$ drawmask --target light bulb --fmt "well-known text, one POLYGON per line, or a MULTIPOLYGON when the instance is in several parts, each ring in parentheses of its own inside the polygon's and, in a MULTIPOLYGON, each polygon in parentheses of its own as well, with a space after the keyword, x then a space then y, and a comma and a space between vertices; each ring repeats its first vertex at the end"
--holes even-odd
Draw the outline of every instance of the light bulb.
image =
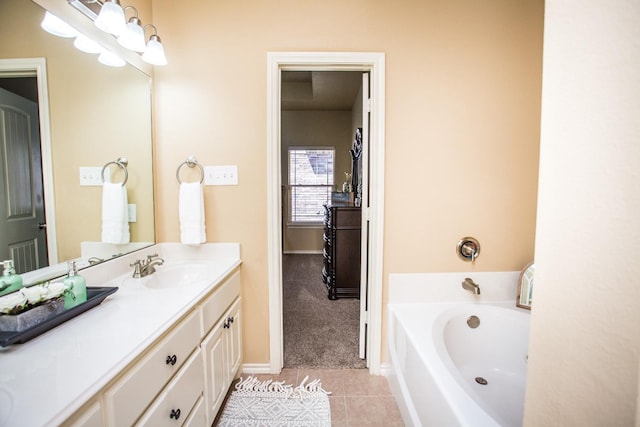
POLYGON ((58 36, 68 38, 75 37, 79 34, 76 30, 64 21, 52 14, 48 12, 46 12, 42 22, 41 23, 41 27, 50 34, 58 36))
POLYGON ((138 52, 143 52, 145 49, 145 42, 144 31, 141 25, 141 21, 136 17, 132 17, 127 24, 124 32, 122 32, 118 38, 118 43, 128 49, 138 52))
POLYGON ((167 65, 167 60, 164 51, 163 45, 161 44, 160 39, 157 35, 151 35, 148 43, 143 55, 142 54, 142 59, 146 62, 153 65, 167 65))
POLYGON ((126 62, 118 56, 110 51, 105 50, 99 55, 98 60, 99 62, 105 65, 115 67, 120 67, 125 66, 126 62))
POLYGON ((93 40, 82 34, 79 34, 74 41, 74 46, 78 49, 84 52, 95 54, 100 53, 104 50, 98 43, 93 40))
POLYGON ((95 25, 101 30, 113 35, 118 36, 125 30, 126 26, 125 14, 118 0, 105 0, 102 6, 99 14, 95 21, 95 25))

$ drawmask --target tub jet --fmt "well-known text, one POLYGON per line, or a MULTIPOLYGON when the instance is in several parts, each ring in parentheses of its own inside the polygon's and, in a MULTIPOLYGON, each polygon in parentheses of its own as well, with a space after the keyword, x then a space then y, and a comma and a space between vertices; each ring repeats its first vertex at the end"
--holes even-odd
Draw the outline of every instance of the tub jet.
POLYGON ((488 383, 488 382, 485 378, 481 377, 476 377, 475 380, 478 384, 483 385, 487 385, 488 383))

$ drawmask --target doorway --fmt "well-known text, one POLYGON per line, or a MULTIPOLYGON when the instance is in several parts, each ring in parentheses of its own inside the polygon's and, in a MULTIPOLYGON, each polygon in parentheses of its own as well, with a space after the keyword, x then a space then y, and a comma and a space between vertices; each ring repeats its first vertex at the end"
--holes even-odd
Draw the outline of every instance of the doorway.
POLYGON ((362 207, 362 216, 367 231, 365 239, 367 260, 361 269, 369 289, 362 297, 366 309, 360 316, 366 323, 366 344, 367 364, 371 374, 380 374, 380 365, 382 318, 382 262, 383 220, 384 120, 384 53, 268 53, 268 180, 268 215, 269 219, 268 234, 270 331, 270 373, 279 373, 283 366, 282 265, 282 179, 280 173, 282 169, 281 146, 281 73, 287 71, 349 71, 368 72, 371 77, 371 101, 366 107, 371 115, 369 170, 370 181, 369 202, 362 207))
MULTIPOLYGON (((360 225, 333 233, 325 228, 325 205, 338 205, 342 215, 360 216, 360 203, 338 200, 338 196, 352 195, 359 201, 354 187, 350 193, 334 193, 348 186, 356 187, 350 178, 361 156, 354 159, 352 155, 357 133, 363 127, 363 73, 358 71, 283 71, 281 75, 281 98, 282 202, 283 256, 282 260, 283 284, 283 340, 285 368, 366 368, 365 354, 360 355, 360 312, 359 287, 361 274, 360 225), (329 236, 339 235, 339 243, 329 244, 329 236), (341 296, 336 296, 338 288, 341 296)), ((356 172, 354 179, 360 181, 356 172)))
POLYGON ((1 243, 0 251, 3 259, 13 258, 17 273, 28 271, 57 263, 57 251, 55 235, 55 222, 51 152, 49 125, 48 96, 45 58, 20 58, 18 59, 0 59, 0 85, 4 94, 3 108, 4 126, 2 130, 4 144, 12 147, 3 147, 2 168, 3 186, 8 191, 3 192, 2 212, 8 212, 10 216, 3 216, 1 227, 7 228, 2 233, 4 239, 1 243), (16 135, 17 129, 24 129, 24 135, 16 135), (19 229, 25 229, 25 233, 15 235, 19 229), (28 139, 32 140, 31 145, 22 143, 28 139))

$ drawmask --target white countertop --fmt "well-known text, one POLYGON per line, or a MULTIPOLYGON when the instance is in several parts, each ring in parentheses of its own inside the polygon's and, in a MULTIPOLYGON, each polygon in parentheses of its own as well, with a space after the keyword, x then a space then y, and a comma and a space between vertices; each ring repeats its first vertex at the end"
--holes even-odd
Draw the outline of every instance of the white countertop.
POLYGON ((169 243, 162 243, 79 272, 87 279, 87 286, 119 286, 118 291, 108 297, 98 306, 25 343, 0 348, 0 426, 38 426, 59 424, 69 417, 175 323, 241 263, 239 244, 208 244, 192 247, 169 243), (132 280, 130 262, 157 253, 168 263, 185 260, 200 260, 214 262, 217 275, 209 280, 182 288, 150 289, 140 285, 143 279, 132 280))

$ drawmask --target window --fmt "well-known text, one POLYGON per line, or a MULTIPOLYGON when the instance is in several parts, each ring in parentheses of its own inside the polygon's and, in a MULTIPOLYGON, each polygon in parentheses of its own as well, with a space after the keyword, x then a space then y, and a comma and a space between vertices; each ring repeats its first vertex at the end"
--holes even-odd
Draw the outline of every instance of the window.
POLYGON ((289 179, 289 211, 288 220, 292 223, 305 224, 322 223, 324 212, 323 205, 329 202, 334 182, 334 162, 335 150, 331 148, 312 148, 290 147, 288 151, 289 179))

